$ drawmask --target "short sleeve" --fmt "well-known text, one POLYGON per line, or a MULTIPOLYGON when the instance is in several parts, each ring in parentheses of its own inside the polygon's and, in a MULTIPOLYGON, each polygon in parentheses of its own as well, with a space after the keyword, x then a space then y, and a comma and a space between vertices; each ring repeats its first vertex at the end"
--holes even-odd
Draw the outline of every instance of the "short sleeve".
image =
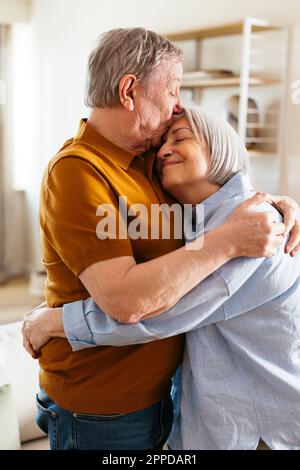
POLYGON ((87 267, 97 262, 123 256, 133 256, 130 239, 124 235, 124 226, 121 238, 119 234, 119 224, 121 219, 118 207, 118 199, 107 181, 94 166, 83 158, 69 156, 62 158, 56 162, 50 170, 45 180, 41 199, 40 222, 44 235, 65 264, 76 276, 87 267))

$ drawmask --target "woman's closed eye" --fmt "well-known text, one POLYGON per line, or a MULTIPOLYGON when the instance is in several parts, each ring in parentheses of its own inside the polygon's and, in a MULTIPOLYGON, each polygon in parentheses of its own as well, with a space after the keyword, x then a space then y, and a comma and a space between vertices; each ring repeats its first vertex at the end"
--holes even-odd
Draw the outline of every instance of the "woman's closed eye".
POLYGON ((193 138, 189 135, 187 136, 180 136, 176 137, 174 141, 175 143, 180 142, 187 140, 191 140, 193 138))

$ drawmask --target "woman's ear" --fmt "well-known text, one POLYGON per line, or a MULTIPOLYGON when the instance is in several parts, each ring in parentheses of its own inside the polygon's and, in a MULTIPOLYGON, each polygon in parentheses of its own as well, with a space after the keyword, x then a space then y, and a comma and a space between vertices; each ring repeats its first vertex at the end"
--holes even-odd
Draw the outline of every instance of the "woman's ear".
POLYGON ((131 112, 134 111, 135 102, 134 104, 135 91, 134 88, 135 88, 137 83, 137 79, 135 75, 132 75, 128 74, 123 76, 120 82, 119 87, 119 97, 121 105, 127 110, 131 112))

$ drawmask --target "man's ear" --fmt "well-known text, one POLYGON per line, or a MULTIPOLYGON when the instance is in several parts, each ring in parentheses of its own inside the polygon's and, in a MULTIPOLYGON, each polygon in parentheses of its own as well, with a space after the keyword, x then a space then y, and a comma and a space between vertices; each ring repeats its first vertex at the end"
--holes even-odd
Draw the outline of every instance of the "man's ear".
POLYGON ((135 75, 132 75, 128 74, 123 76, 120 82, 119 87, 119 94, 120 104, 127 110, 131 112, 134 110, 134 106, 135 88, 137 84, 137 79, 135 75))

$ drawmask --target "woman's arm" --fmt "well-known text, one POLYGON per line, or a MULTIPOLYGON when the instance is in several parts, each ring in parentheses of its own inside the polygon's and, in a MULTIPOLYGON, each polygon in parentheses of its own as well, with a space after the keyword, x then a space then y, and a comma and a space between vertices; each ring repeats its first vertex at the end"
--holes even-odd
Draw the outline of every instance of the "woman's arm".
POLYGON ((145 343, 170 337, 224 320, 223 304, 231 298, 247 281, 255 272, 262 263, 265 258, 241 258, 230 262, 226 266, 226 271, 221 269, 204 280, 185 296, 174 306, 161 315, 133 324, 122 324, 112 318, 97 306, 91 297, 84 301, 79 301, 64 305, 63 312, 61 308, 53 309, 45 308, 35 320, 31 320, 27 328, 27 332, 30 337, 34 349, 38 350, 44 340, 41 334, 40 322, 42 321, 45 337, 66 336, 74 351, 101 345, 120 346, 145 343), (234 285, 229 281, 234 272, 235 278, 234 285))
POLYGON ((147 319, 135 324, 121 324, 107 315, 98 307, 92 299, 66 304, 63 309, 63 320, 65 333, 74 352, 88 347, 101 345, 120 346, 145 343, 166 338, 180 334, 224 320, 225 316, 223 306, 253 275, 266 258, 242 258, 227 263, 224 273, 220 267, 219 272, 214 273, 197 285, 192 291, 187 294, 174 306, 161 315, 147 319), (233 286, 229 280, 234 272, 235 282, 233 286), (81 322, 77 321, 81 316, 81 322))
MULTIPOLYGON (((218 307, 224 303, 253 273, 257 266, 261 264, 263 258, 244 258, 242 263, 240 258, 231 261, 217 272, 212 274, 195 287, 192 291, 183 297, 176 305, 169 308, 165 314, 158 317, 156 312, 152 312, 149 317, 156 317, 157 321, 152 324, 152 320, 141 322, 136 325, 122 325, 110 316, 91 299, 84 302, 80 301, 68 304, 64 308, 64 325, 62 320, 61 309, 45 309, 40 312, 40 317, 36 311, 33 317, 26 321, 27 326, 26 331, 35 349, 39 349, 50 337, 61 336, 67 336, 74 350, 85 348, 94 345, 111 345, 118 346, 139 343, 176 335, 196 327, 222 320, 222 309, 218 311, 218 307)), ((226 214, 230 214, 233 210, 232 203, 222 206, 206 226, 207 231, 212 229, 226 218, 226 214)), ((278 221, 278 212, 272 215, 278 221)), ((195 257, 197 253, 190 251, 191 255, 195 257)))
MULTIPOLYGON (((34 356, 33 350, 30 344, 30 338, 29 334, 31 334, 32 340, 38 349, 53 336, 66 337, 64 327, 61 309, 51 309, 51 315, 49 315, 49 309, 41 309, 33 313, 26 314, 23 331, 24 339, 24 346, 31 355, 34 356), (28 329, 25 328, 25 322, 27 321, 28 329), (30 331, 30 325, 34 326, 30 331)), ((92 337, 88 329, 86 319, 83 314, 83 310, 82 308, 78 310, 76 318, 76 325, 74 327, 74 332, 76 327, 83 331, 83 339, 92 337), (86 336, 84 333, 88 333, 86 336)), ((298 212, 298 206, 296 206, 297 211, 293 210, 289 207, 289 216, 286 221, 290 224, 294 224, 296 219, 299 226, 299 222, 296 218, 298 212)), ((70 339, 74 338, 74 335, 70 329, 70 339)), ((99 331, 101 335, 101 329, 99 325, 99 331)), ((119 326, 118 322, 114 325, 119 326)), ((288 202, 286 206, 290 206, 288 202)), ((282 211, 285 213, 286 209, 282 211)))
POLYGON ((133 257, 127 257, 111 259, 92 264, 79 274, 79 278, 99 307, 112 317, 123 323, 129 323, 136 322, 150 316, 158 315, 174 305, 188 292, 204 279, 230 260, 237 257, 272 256, 276 253, 281 242, 279 238, 285 231, 285 226, 278 222, 273 212, 257 213, 255 208, 265 201, 265 195, 252 197, 235 209, 224 223, 215 228, 190 244, 188 249, 184 247, 144 263, 137 264, 133 257))

